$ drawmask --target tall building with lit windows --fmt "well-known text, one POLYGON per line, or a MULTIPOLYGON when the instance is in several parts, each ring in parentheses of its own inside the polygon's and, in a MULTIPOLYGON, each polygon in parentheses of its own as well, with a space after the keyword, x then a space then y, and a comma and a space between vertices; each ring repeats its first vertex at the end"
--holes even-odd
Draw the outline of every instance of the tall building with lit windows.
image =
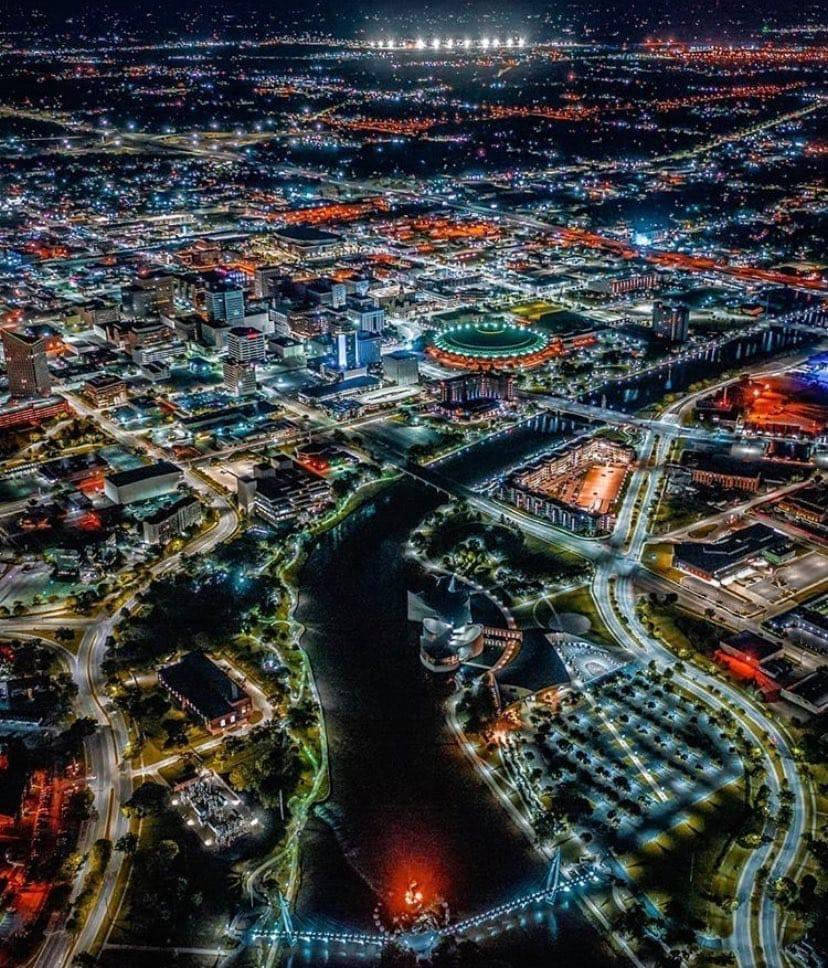
POLYGON ((689 311, 688 306, 681 304, 671 304, 656 300, 653 305, 652 328, 655 334, 660 337, 676 343, 684 342, 688 339, 689 311))
POLYGON ((45 397, 51 393, 51 379, 48 369, 46 357, 46 339, 26 331, 4 330, 2 336, 10 392, 12 397, 22 398, 45 397))
POLYGON ((228 360, 223 365, 224 385, 233 393, 238 396, 255 393, 257 389, 255 364, 247 362, 239 362, 228 360))
POLYGON ((240 363, 252 363, 264 361, 266 354, 266 338, 264 333, 251 327, 241 326, 231 328, 228 332, 226 338, 227 355, 229 360, 240 363))

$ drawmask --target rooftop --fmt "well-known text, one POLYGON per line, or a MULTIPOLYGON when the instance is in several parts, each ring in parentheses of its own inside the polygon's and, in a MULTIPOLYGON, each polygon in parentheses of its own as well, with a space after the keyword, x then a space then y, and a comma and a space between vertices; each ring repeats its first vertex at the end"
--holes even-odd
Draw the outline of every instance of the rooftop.
POLYGON ((498 684, 515 688, 533 693, 551 686, 570 682, 567 671, 553 644, 548 631, 540 628, 524 629, 521 647, 516 657, 496 674, 498 684))
POLYGON ((159 678, 173 692, 186 698, 199 713, 210 720, 233 712, 234 705, 246 698, 246 693, 221 669, 202 652, 192 651, 183 656, 181 660, 159 670, 159 678))
POLYGON ((176 465, 170 462, 161 460, 155 463, 108 475, 109 482, 115 486, 119 487, 162 476, 182 473, 181 469, 176 465))
POLYGON ((759 664, 775 656, 782 651, 782 646, 768 640, 747 629, 722 640, 722 645, 739 653, 753 662, 759 664))
POLYGON ((332 244, 339 241, 339 236, 332 233, 315 228, 311 226, 291 226, 278 229, 275 233, 278 237, 285 239, 297 244, 309 245, 332 244))
POLYGON ((788 689, 811 705, 820 709, 828 705, 828 667, 823 666, 788 689))
POLYGON ((675 558, 678 563, 693 567, 714 576, 736 566, 754 556, 769 551, 780 553, 791 545, 786 536, 761 522, 748 527, 740 529, 715 542, 694 541, 680 542, 675 545, 675 558))

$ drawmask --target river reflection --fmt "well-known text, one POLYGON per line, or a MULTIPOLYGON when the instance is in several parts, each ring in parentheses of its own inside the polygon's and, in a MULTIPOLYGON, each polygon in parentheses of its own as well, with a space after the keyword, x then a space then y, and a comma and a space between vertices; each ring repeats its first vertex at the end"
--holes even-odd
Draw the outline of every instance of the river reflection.
POLYGON ((692 384, 721 374, 729 369, 789 351, 815 341, 812 335, 779 327, 760 331, 754 335, 733 340, 720 347, 712 347, 695 358, 664 366, 646 375, 610 382, 598 389, 582 396, 583 402, 604 406, 630 414, 659 400, 667 393, 679 393, 687 390, 692 384))
MULTIPOLYGON (((328 728, 332 791, 302 840, 303 877, 297 905, 297 915, 314 923, 369 928, 375 900, 403 878, 413 878, 447 900, 454 917, 475 913, 543 883, 544 865, 457 747, 443 720, 443 687, 422 668, 406 622, 407 565, 403 550, 411 529, 441 501, 438 494, 405 479, 393 485, 321 539, 302 570, 297 617, 307 627, 303 640, 314 670, 328 728)), ((521 964, 535 963, 534 956, 554 945, 557 951, 587 929, 577 912, 561 912, 556 942, 545 927, 536 938, 522 931, 512 947, 521 950, 521 964)), ((508 447, 502 440, 480 448, 467 466, 490 473, 500 461, 513 459, 515 449, 548 446, 550 435, 530 429, 518 432, 508 447)), ((461 456, 443 467, 460 476, 467 464, 461 456)))

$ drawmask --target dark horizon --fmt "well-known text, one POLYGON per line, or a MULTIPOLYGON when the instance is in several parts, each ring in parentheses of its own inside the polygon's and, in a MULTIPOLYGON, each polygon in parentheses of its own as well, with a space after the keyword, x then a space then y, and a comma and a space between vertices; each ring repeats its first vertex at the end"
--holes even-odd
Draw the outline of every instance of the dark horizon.
POLYGON ((826 29, 822 3, 780 4, 765 0, 715 0, 679 7, 669 0, 657 0, 641 9, 623 0, 604 3, 567 0, 554 5, 524 0, 504 6, 495 3, 446 1, 402 6, 389 0, 374 4, 343 5, 324 0, 294 4, 282 11, 256 0, 243 0, 232 4, 187 0, 171 10, 147 1, 110 0, 105 5, 86 0, 69 5, 51 0, 41 0, 34 4, 6 11, 3 32, 67 38, 108 39, 114 36, 173 37, 203 40, 220 37, 259 37, 281 33, 345 39, 365 39, 375 36, 416 36, 417 31, 513 30, 536 42, 565 41, 636 44, 648 39, 711 43, 738 40, 760 41, 793 26, 822 35, 826 29))

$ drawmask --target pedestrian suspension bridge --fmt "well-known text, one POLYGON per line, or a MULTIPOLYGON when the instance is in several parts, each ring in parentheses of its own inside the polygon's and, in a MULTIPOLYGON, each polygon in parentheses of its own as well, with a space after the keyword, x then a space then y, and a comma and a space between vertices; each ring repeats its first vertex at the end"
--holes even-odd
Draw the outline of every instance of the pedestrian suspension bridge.
POLYGON ((287 900, 279 893, 279 917, 274 927, 257 931, 253 938, 293 949, 310 949, 319 946, 367 949, 374 948, 378 951, 391 941, 415 951, 425 953, 431 950, 445 937, 479 939, 504 929, 512 918, 534 909, 553 906, 560 897, 598 878, 592 871, 584 871, 562 875, 560 853, 557 849, 551 858, 543 885, 538 889, 522 895, 480 913, 438 928, 430 928, 399 933, 379 930, 368 932, 341 930, 316 930, 300 923, 293 917, 287 900))

